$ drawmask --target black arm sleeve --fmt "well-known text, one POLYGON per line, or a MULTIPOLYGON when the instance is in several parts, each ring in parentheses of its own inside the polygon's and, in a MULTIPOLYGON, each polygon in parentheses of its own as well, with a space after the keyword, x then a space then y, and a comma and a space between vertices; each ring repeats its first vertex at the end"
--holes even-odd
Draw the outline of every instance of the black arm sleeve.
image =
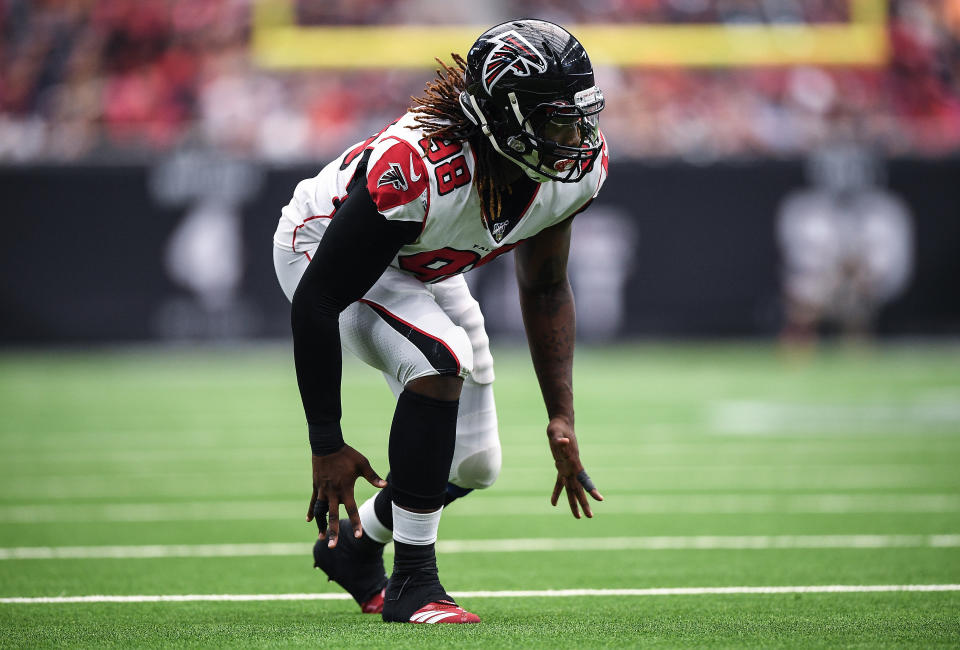
POLYGON ((303 276, 293 297, 291 315, 296 373, 309 431, 311 447, 315 455, 331 454, 344 446, 340 425, 341 407, 340 392, 342 361, 338 319, 340 312, 364 295, 381 275, 403 245, 419 237, 421 223, 388 221, 378 211, 364 183, 358 183, 336 212, 303 276))

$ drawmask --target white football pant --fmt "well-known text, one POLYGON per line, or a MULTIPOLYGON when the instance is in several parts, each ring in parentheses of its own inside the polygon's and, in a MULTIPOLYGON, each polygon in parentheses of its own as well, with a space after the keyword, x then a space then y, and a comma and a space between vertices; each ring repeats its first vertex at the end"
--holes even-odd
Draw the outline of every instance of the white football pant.
MULTIPOLYGON (((361 299, 342 312, 339 323, 342 346, 369 365, 382 371, 396 397, 412 379, 439 374, 456 375, 464 378, 458 414, 456 443, 449 481, 464 489, 483 489, 493 484, 501 468, 501 452, 492 383, 494 379, 493 362, 481 312, 461 274, 435 284, 427 285, 389 266, 382 276, 361 299)), ((306 254, 274 246, 274 260, 278 281, 290 301, 310 260, 306 254)), ((308 253, 313 256, 315 246, 308 253)))

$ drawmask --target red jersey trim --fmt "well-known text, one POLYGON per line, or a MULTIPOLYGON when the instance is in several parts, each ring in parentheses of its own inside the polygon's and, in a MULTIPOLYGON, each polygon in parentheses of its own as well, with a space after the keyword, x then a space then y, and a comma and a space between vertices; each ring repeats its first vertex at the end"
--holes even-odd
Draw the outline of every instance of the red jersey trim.
POLYGON ((319 219, 332 219, 332 214, 330 215, 322 215, 312 216, 304 219, 302 223, 294 228, 291 244, 291 248, 293 252, 297 252, 295 248, 295 243, 297 234, 299 230, 305 226, 308 222, 319 219))
MULTIPOLYGON (((293 252, 297 252, 295 246, 296 237, 299 230, 305 226, 307 222, 319 219, 332 219, 338 209, 335 206, 334 209, 329 215, 315 215, 304 219, 301 224, 295 227, 293 231, 291 243, 291 248, 293 252)), ((340 203, 345 199, 347 195, 333 199, 334 206, 340 203)))

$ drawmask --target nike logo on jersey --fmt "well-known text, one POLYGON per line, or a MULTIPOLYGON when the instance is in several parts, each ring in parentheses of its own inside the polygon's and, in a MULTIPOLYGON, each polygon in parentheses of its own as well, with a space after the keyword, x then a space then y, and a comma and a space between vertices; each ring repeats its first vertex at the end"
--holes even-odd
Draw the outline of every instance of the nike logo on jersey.
POLYGON ((414 163, 414 159, 411 153, 410 160, 410 178, 411 182, 415 182, 419 180, 422 176, 421 174, 417 174, 415 170, 414 163))
MULTIPOLYGON (((408 184, 401 167, 398 163, 390 162, 389 169, 380 176, 377 183, 378 187, 390 185, 399 191, 404 192, 408 190, 408 184)), ((419 179, 419 176, 413 179, 414 181, 419 179)))

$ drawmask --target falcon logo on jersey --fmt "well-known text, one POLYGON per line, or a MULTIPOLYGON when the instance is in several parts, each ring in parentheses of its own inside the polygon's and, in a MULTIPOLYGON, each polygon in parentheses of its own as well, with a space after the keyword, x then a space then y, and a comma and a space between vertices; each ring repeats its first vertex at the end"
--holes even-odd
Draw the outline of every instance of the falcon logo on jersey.
POLYGON ((517 76, 524 77, 529 76, 535 71, 543 74, 547 69, 547 62, 538 50, 534 47, 522 36, 513 29, 495 36, 491 41, 497 44, 489 53, 484 64, 484 88, 489 94, 497 82, 509 72, 517 76))
POLYGON ((402 220, 412 220, 421 221, 430 204, 428 169, 410 144, 392 135, 389 140, 397 140, 393 143, 388 142, 385 151, 382 143, 375 146, 367 168, 367 185, 370 195, 380 212, 389 218, 397 217, 402 220), (421 199, 426 201, 421 211, 421 199), (401 219, 400 212, 405 215, 401 219))
POLYGON ((400 165, 394 162, 389 162, 389 169, 380 176, 377 183, 378 187, 390 185, 400 192, 404 192, 408 190, 408 184, 400 165))

